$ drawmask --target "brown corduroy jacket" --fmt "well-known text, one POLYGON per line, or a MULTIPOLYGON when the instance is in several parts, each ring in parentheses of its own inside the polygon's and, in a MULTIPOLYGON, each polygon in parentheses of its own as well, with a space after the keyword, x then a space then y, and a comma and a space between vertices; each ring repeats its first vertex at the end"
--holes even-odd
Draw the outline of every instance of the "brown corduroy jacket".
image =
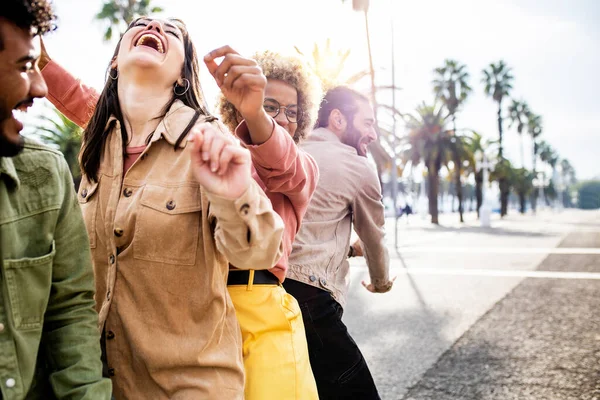
POLYGON ((148 146, 123 177, 122 135, 118 121, 110 121, 114 126, 103 152, 98 182, 94 183, 83 177, 78 195, 90 239, 96 282, 96 306, 99 313, 99 325, 105 332, 107 361, 116 399, 242 399, 244 381, 240 331, 226 287, 229 261, 239 268, 268 269, 281 257, 283 223, 258 185, 253 181, 246 193, 234 201, 220 198, 204 191, 192 176, 190 147, 185 140, 175 149, 176 141, 195 112, 177 100, 157 128, 148 146))

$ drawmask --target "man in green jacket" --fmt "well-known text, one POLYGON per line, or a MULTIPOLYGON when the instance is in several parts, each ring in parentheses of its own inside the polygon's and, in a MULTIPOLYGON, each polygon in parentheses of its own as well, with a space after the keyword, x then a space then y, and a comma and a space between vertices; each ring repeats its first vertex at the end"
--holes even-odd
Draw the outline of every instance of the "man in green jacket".
POLYGON ((37 65, 39 52, 34 43, 34 37, 54 28, 54 17, 49 0, 4 0, 0 9, 0 261, 0 393, 0 399, 110 399, 111 381, 102 377, 99 334, 93 296, 94 285, 88 238, 67 164, 59 152, 24 139, 20 134, 23 125, 14 116, 27 109, 35 98, 45 97, 47 89, 37 65))

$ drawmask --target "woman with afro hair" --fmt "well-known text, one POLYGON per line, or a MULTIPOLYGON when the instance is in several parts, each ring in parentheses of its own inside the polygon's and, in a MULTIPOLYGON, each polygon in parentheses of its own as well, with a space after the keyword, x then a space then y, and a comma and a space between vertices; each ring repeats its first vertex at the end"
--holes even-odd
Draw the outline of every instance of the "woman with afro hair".
POLYGON ((321 97, 320 86, 317 79, 300 59, 268 51, 256 53, 252 58, 243 57, 228 45, 206 54, 204 61, 221 89, 217 110, 225 124, 251 153, 256 179, 272 202, 273 208, 283 219, 285 226, 283 238, 284 256, 269 270, 243 271, 231 266, 228 281, 228 287, 242 331, 244 364, 246 375, 245 395, 247 400, 278 399, 318 399, 316 384, 311 369, 301 310, 295 298, 288 294, 282 286, 288 266, 288 259, 295 236, 317 184, 318 168, 313 158, 296 145, 311 131, 316 118, 321 97))

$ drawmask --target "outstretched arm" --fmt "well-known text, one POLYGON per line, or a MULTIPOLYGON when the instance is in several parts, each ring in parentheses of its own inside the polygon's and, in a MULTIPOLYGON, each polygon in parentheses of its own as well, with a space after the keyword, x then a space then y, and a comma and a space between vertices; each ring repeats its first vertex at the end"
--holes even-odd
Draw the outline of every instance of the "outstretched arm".
POLYGON ((245 148, 250 149, 253 164, 260 178, 270 192, 281 193, 291 201, 298 222, 302 219, 316 186, 318 178, 318 168, 314 159, 297 147, 288 131, 279 125, 264 110, 265 91, 268 81, 255 60, 244 57, 229 46, 224 46, 211 52, 204 57, 205 64, 219 86, 223 94, 234 106, 244 120, 235 131, 245 148), (215 60, 220 58, 223 60, 217 65, 215 60))
POLYGON ((382 196, 379 182, 375 173, 371 168, 362 182, 362 186, 358 191, 352 205, 354 228, 360 239, 362 246, 362 250, 368 266, 371 284, 362 283, 369 291, 380 293, 389 291, 394 281, 389 279, 389 256, 385 241, 385 235, 384 226, 385 222, 383 205, 381 201, 382 196))

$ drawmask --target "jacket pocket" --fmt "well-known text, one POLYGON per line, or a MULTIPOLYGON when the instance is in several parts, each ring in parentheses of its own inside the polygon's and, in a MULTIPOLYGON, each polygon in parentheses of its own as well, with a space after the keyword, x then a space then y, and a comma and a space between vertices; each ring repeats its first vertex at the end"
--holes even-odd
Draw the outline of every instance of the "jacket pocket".
POLYGON ((135 259, 179 265, 195 265, 201 219, 201 202, 200 187, 196 185, 190 185, 174 187, 167 187, 155 185, 147 185, 144 189, 141 197, 139 213, 137 217, 133 245, 133 255, 135 259))
POLYGON ((97 193, 99 182, 91 183, 83 177, 82 179, 77 198, 81 208, 90 244, 90 248, 96 248, 96 223, 98 206, 99 202, 97 193))
POLYGON ((6 278, 6 284, 10 306, 10 313, 12 317, 15 328, 20 330, 41 329, 44 315, 49 299, 52 281, 52 277, 53 259, 55 255, 55 245, 53 241, 50 253, 41 257, 33 258, 25 258, 17 260, 4 260, 3 264, 6 278))

